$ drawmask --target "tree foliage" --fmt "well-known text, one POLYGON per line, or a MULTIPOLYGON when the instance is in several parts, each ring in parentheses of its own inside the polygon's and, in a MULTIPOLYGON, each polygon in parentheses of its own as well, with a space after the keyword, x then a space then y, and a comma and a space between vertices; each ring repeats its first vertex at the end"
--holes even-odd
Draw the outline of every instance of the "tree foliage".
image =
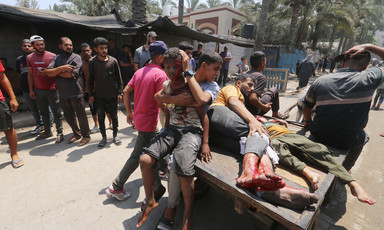
POLYGON ((16 4, 15 5, 17 6, 29 8, 35 9, 39 9, 38 1, 36 0, 16 0, 16 4))

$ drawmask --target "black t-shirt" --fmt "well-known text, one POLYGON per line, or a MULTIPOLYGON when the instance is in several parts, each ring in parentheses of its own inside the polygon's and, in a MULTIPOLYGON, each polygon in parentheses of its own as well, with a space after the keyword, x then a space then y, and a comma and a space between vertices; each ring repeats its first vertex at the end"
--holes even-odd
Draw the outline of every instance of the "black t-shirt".
POLYGON ((19 56, 16 61, 16 71, 19 73, 21 73, 20 84, 20 89, 24 92, 29 92, 28 75, 28 71, 27 60, 26 55, 21 55, 23 56, 19 56))

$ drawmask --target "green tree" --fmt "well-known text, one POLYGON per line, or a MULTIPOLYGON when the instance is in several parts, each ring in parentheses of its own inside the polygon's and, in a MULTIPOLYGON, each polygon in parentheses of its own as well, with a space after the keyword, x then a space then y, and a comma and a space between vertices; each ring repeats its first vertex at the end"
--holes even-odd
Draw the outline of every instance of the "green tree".
POLYGON ((16 4, 15 5, 17 6, 29 8, 35 9, 39 9, 39 6, 37 0, 16 0, 16 4))
POLYGON ((270 4, 272 0, 263 0, 262 2, 260 14, 259 25, 257 31, 257 35, 256 39, 255 48, 257 50, 261 50, 263 46, 264 41, 265 29, 265 28, 267 21, 266 21, 268 16, 269 4, 270 4))
POLYGON ((189 8, 193 11, 194 11, 205 9, 209 7, 206 4, 202 3, 200 3, 200 0, 187 0, 188 8, 189 8))

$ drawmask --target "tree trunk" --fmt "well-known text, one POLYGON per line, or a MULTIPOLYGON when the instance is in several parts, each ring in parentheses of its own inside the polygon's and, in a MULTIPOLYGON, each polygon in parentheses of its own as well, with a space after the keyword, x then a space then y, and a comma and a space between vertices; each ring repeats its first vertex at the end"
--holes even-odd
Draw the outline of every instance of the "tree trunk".
POLYGON ((288 40, 289 47, 292 47, 294 43, 294 36, 296 32, 297 28, 297 23, 299 15, 300 7, 300 2, 299 0, 295 0, 294 2, 293 11, 292 15, 291 20, 290 30, 288 40))
POLYGON ((337 26, 335 25, 333 25, 332 31, 329 43, 328 54, 330 53, 333 47, 334 39, 335 39, 335 35, 337 30, 337 26))
POLYGON ((266 22, 267 22, 268 13, 269 5, 271 1, 272 0, 263 0, 260 14, 259 25, 257 33, 257 37, 255 45, 255 49, 258 50, 262 50, 264 39, 266 22))
POLYGON ((132 18, 136 23, 140 23, 144 24, 148 21, 146 21, 146 16, 147 0, 132 0, 132 18))
POLYGON ((345 37, 345 34, 342 30, 342 32, 339 43, 338 48, 336 53, 337 55, 340 54, 342 47, 345 37))
POLYGON ((341 52, 344 53, 345 53, 347 47, 348 41, 349 43, 350 38, 346 36, 344 40, 341 52))
POLYGON ((318 39, 320 35, 320 28, 321 26, 320 21, 317 21, 315 27, 315 29, 312 36, 312 42, 313 40, 311 47, 312 50, 315 50, 317 47, 318 39))
POLYGON ((184 5, 184 0, 179 0, 178 13, 178 24, 182 24, 183 22, 184 5))
POLYGON ((115 9, 118 14, 119 14, 119 4, 120 0, 115 0, 115 9))

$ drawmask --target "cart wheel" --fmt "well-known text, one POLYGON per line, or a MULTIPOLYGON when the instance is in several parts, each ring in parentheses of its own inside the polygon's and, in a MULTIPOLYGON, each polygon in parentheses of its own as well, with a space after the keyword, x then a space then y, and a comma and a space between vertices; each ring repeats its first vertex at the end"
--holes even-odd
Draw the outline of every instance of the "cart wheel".
POLYGON ((196 177, 195 182, 194 199, 198 199, 202 197, 207 194, 208 190, 209 192, 210 187, 207 183, 202 180, 196 177))

